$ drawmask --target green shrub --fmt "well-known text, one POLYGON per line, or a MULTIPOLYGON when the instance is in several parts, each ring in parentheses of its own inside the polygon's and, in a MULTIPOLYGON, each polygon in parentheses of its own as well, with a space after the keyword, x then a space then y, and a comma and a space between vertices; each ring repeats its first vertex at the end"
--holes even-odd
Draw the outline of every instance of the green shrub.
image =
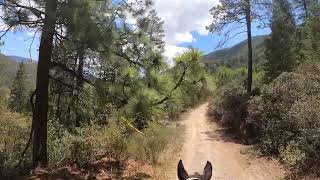
MULTIPOLYGON (((22 151, 23 151, 27 143, 29 137, 31 126, 31 120, 20 114, 11 112, 3 107, 0 107, 0 175, 8 172, 12 170, 18 163, 21 158, 22 151)), ((31 159, 31 152, 27 150, 23 163, 30 163, 31 159)))
POLYGON ((123 124, 112 124, 107 127, 101 127, 103 128, 95 127, 95 128, 98 133, 96 135, 92 136, 87 140, 89 140, 93 143, 94 149, 95 154, 100 155, 97 157, 111 157, 117 160, 120 160, 126 158, 128 154, 128 136, 124 133, 128 130, 127 129, 123 124))
POLYGON ((75 132, 71 133, 69 132, 57 123, 49 122, 49 128, 48 149, 50 162, 55 164, 68 163, 75 163, 81 166, 85 165, 93 161, 103 157, 111 157, 117 160, 119 160, 126 157, 127 153, 127 139, 122 131, 123 127, 112 124, 108 126, 100 126, 92 125, 87 127, 81 128, 77 128, 75 132))
POLYGON ((214 113, 216 117, 220 120, 222 125, 226 126, 231 128, 232 132, 240 134, 240 130, 242 125, 244 124, 244 120, 246 116, 246 111, 248 98, 249 98, 244 88, 241 84, 237 82, 233 82, 225 85, 220 88, 217 93, 216 98, 214 102, 214 113))
POLYGON ((66 128, 65 128, 60 124, 56 122, 52 121, 49 121, 48 126, 48 150, 49 162, 53 164, 59 164, 68 162, 71 158, 71 146, 74 138, 71 133, 68 132, 66 128))
MULTIPOLYGON (((260 96, 254 97, 249 101, 247 122, 252 123, 259 130, 258 137, 259 141, 258 146, 263 153, 270 154, 279 155, 283 162, 292 167, 307 168, 310 163, 319 161, 320 145, 320 66, 316 64, 302 66, 295 73, 283 73, 273 82, 262 89, 260 96)), ((320 172, 318 168, 318 173, 320 172)))
POLYGON ((279 150, 280 153, 279 156, 282 162, 289 167, 293 167, 299 164, 299 163, 303 163, 306 157, 305 158, 305 153, 300 149, 302 149, 299 144, 293 141, 292 141, 288 143, 286 147, 280 147, 279 150))
POLYGON ((174 141, 173 139, 177 137, 178 133, 174 127, 168 127, 154 122, 149 124, 148 128, 144 129, 143 134, 137 133, 132 133, 133 129, 128 129, 128 126, 122 124, 122 120, 117 123, 113 122, 107 126, 101 126, 93 125, 81 128, 77 128, 73 133, 69 132, 62 126, 57 123, 51 122, 49 124, 48 148, 50 163, 60 165, 62 164, 75 163, 81 167, 85 166, 89 163, 102 158, 108 157, 118 161, 122 161, 131 156, 144 161, 148 161, 152 163, 157 163, 161 155, 166 149, 169 143, 174 141))
POLYGON ((93 160, 95 155, 93 148, 94 148, 92 143, 86 139, 79 138, 75 138, 71 145, 71 160, 77 164, 77 165, 81 166, 85 165, 93 160))

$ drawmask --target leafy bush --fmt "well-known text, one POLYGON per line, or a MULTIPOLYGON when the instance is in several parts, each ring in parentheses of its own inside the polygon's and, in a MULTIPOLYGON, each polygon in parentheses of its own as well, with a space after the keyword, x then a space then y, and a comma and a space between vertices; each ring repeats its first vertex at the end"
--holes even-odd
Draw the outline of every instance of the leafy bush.
POLYGON ((89 163, 102 157, 111 157, 117 160, 125 157, 127 153, 127 139, 122 131, 123 127, 115 125, 111 125, 103 127, 101 127, 94 125, 82 128, 77 128, 75 132, 71 133, 62 127, 57 123, 51 122, 49 127, 49 141, 48 139, 49 158, 51 162, 56 164, 63 163, 75 163, 81 166, 85 165, 89 163))
MULTIPOLYGON (((22 151, 23 151, 27 143, 29 137, 31 124, 31 120, 17 113, 10 112, 10 111, 0 106, 0 173, 6 173, 13 169, 18 163, 21 158, 22 151)), ((31 152, 27 150, 25 158, 24 163, 30 163, 31 152)))
MULTIPOLYGON (((258 135, 259 141, 258 146, 263 153, 279 155, 283 162, 292 167, 306 168, 308 164, 319 161, 320 145, 320 65, 318 64, 301 66, 295 73, 283 73, 273 82, 262 89, 261 96, 251 98, 248 107, 248 113, 247 122, 253 123, 259 131, 258 135)), ((320 172, 318 168, 318 173, 320 172)))
POLYGON ((94 148, 92 143, 86 139, 79 138, 75 138, 71 145, 71 160, 78 165, 81 166, 85 165, 90 162, 94 159, 95 155, 93 148, 94 148))
MULTIPOLYGON (((143 135, 135 133, 131 133, 129 129, 120 121, 111 123, 107 126, 90 125, 86 127, 78 128, 71 132, 62 125, 54 121, 48 122, 48 152, 50 163, 58 166, 67 164, 74 163, 81 167, 96 160, 106 157, 112 158, 117 161, 122 161, 130 156, 134 156, 141 160, 146 160, 154 163, 158 162, 159 158, 166 148, 169 143, 173 141, 177 136, 175 128, 170 128, 156 123, 152 123, 143 131, 143 135)), ((7 173, 15 167, 18 163, 22 152, 28 140, 30 128, 30 120, 17 113, 13 113, 7 110, 0 109, 0 161, 1 173, 7 173)), ((31 163, 31 151, 32 147, 26 153, 24 162, 31 163)))
POLYGON ((73 139, 73 138, 72 134, 67 131, 62 125, 54 121, 50 121, 48 124, 48 150, 49 162, 51 162, 58 165, 59 164, 67 161, 71 156, 71 146, 73 139))
POLYGON ((243 86, 239 83, 234 81, 223 86, 218 90, 216 98, 214 102, 214 113, 216 117, 216 118, 220 120, 222 125, 226 126, 231 128, 232 132, 241 134, 240 130, 244 123, 244 120, 246 116, 246 111, 248 98, 249 98, 243 86))
MULTIPOLYGON (((95 154, 99 157, 111 157, 117 160, 122 160, 122 159, 127 157, 128 153, 128 139, 131 137, 126 135, 127 128, 123 124, 120 123, 116 124, 111 124, 107 127, 94 127, 93 130, 97 132, 95 135, 92 135, 86 140, 92 142, 94 149, 95 154)), ((92 132, 92 129, 86 129, 88 130, 83 133, 87 134, 91 132, 92 132)))
POLYGON ((279 156, 283 163, 290 167, 296 166, 299 163, 305 160, 305 154, 301 149, 301 147, 299 147, 299 144, 293 141, 290 141, 286 147, 280 147, 279 152, 280 153, 279 156))

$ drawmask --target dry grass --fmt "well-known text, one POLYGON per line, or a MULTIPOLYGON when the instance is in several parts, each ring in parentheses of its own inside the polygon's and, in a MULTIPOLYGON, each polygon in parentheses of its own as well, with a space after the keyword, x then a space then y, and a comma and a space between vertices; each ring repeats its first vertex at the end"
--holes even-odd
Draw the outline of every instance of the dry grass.
POLYGON ((174 127, 175 131, 175 138, 171 138, 173 139, 168 146, 168 147, 161 155, 159 159, 159 163, 154 167, 155 169, 155 174, 153 179, 163 180, 174 179, 176 178, 176 166, 178 161, 179 155, 183 146, 183 141, 185 132, 184 131, 185 128, 178 123, 180 122, 177 122, 170 125, 170 126, 174 127))

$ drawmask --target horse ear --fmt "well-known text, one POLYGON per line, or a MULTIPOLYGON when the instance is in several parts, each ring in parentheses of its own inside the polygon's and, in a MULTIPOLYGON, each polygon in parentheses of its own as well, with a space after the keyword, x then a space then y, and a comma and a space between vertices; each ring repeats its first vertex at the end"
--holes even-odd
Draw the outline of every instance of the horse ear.
POLYGON ((184 170, 184 166, 181 159, 178 164, 177 171, 179 180, 184 180, 188 179, 188 175, 185 169, 184 170))
POLYGON ((211 162, 207 161, 207 163, 204 169, 204 173, 203 174, 204 180, 210 180, 212 176, 212 166, 211 162))

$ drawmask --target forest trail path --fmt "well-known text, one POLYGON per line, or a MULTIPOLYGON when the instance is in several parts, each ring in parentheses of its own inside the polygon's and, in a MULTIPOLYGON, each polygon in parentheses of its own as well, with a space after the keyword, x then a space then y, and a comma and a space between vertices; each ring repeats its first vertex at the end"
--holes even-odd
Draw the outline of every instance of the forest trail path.
POLYGON ((219 127, 217 123, 209 120, 207 113, 209 104, 206 103, 190 111, 184 115, 181 123, 185 126, 185 139, 181 154, 176 157, 182 159, 186 170, 190 174, 197 172, 202 173, 207 160, 213 164, 213 175, 212 179, 217 180, 221 179, 226 180, 272 180, 279 179, 285 175, 285 172, 278 162, 264 158, 251 157, 247 154, 241 154, 240 150, 250 147, 239 143, 227 136, 224 132, 223 128, 219 127))

